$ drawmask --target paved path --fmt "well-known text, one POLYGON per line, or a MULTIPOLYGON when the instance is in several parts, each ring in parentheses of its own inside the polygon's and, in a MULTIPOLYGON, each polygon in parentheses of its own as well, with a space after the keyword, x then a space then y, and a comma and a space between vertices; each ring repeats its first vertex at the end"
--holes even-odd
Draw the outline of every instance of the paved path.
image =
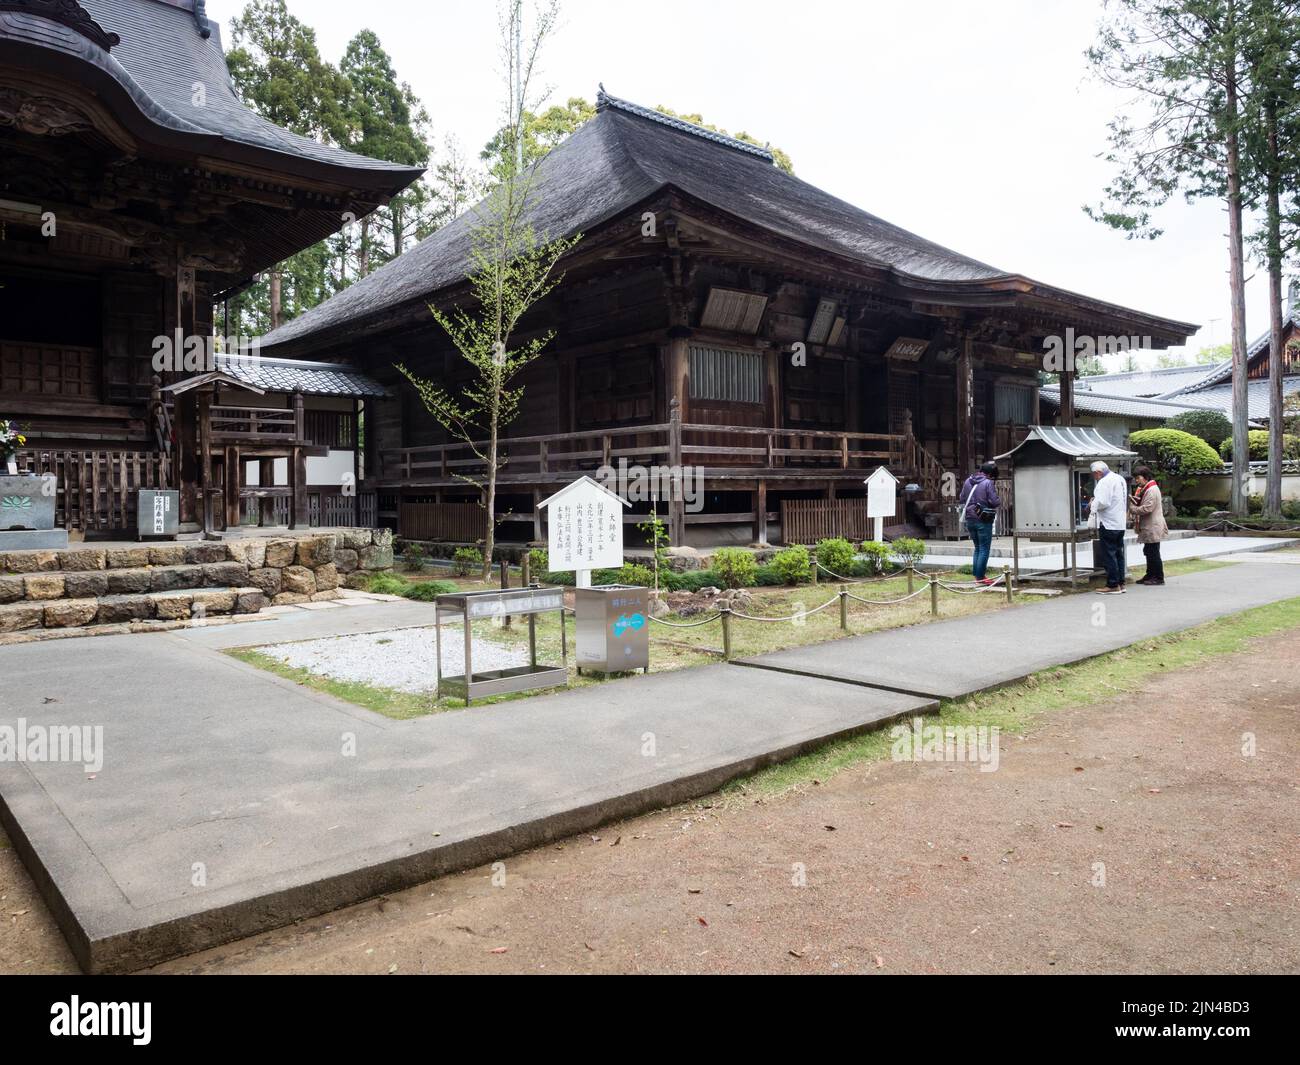
MULTIPOLYGON (((1239 537, 1197 536, 1166 541, 1162 546, 1162 557, 1167 561, 1194 558, 1211 558, 1243 552, 1268 552, 1300 544, 1300 539, 1283 540, 1260 537, 1239 537)), ((932 552, 927 554, 925 562, 934 565, 959 567, 971 564, 971 555, 968 542, 957 542, 951 545, 936 543, 932 552), (959 543, 962 549, 955 550, 959 543)), ((1022 571, 1061 569, 1063 562, 1061 545, 1050 545, 1050 549, 1043 551, 1043 544, 1024 544, 1035 551, 1033 555, 1022 555, 1020 564, 1022 571)), ((1145 564, 1142 544, 1134 542, 1128 545, 1127 558, 1130 568, 1142 570, 1145 564)), ((1086 542, 1078 547, 1078 563, 1081 568, 1090 567, 1092 560, 1092 545, 1086 542)), ((1008 556, 991 558, 990 568, 996 572, 1012 564, 1012 559, 1008 556)))
POLYGON ((1061 597, 1022 607, 925 626, 890 630, 836 642, 787 650, 743 660, 743 665, 940 698, 953 698, 1006 684, 1043 669, 1100 655, 1146 638, 1192 627, 1221 616, 1300 595, 1300 569, 1246 563, 1174 578, 1160 589, 1132 585, 1123 597, 1087 593, 1061 597))
POLYGON ((834 739, 935 708, 933 696, 959 694, 1263 603, 1300 595, 1300 569, 1244 563, 1109 599, 1087 594, 982 616, 892 631, 764 658, 761 669, 722 665, 624 680, 538 698, 397 723, 295 685, 218 653, 235 630, 277 629, 286 639, 420 622, 418 604, 383 604, 366 609, 306 612, 272 623, 0 648, 0 726, 103 726, 105 763, 94 775, 75 763, 0 761, 0 816, 84 966, 96 970, 133 968, 408 886, 642 811, 709 793, 727 780, 834 739), (1093 609, 1105 605, 1107 622, 1094 628, 1093 609))

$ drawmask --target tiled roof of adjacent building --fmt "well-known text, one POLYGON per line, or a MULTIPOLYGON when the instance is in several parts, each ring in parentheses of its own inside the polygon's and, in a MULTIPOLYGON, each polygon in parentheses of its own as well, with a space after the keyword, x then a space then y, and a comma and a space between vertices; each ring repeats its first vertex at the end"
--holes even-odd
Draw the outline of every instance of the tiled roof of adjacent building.
POLYGON ((1229 363, 1170 367, 1083 376, 1076 378, 1076 393, 1087 391, 1103 393, 1107 395, 1149 398, 1163 398, 1169 393, 1201 382, 1229 363))
MULTIPOLYGON (((1193 405, 1132 397, 1102 394, 1079 389, 1073 394, 1076 413, 1092 415, 1153 420, 1165 420, 1198 408, 1193 405)), ((1054 407, 1060 407, 1060 387, 1045 386, 1040 389, 1040 400, 1054 407)))
POLYGON ((349 367, 336 364, 255 356, 218 355, 216 361, 219 369, 244 382, 266 391, 285 393, 301 392, 305 395, 355 397, 388 397, 390 391, 363 373, 349 367))

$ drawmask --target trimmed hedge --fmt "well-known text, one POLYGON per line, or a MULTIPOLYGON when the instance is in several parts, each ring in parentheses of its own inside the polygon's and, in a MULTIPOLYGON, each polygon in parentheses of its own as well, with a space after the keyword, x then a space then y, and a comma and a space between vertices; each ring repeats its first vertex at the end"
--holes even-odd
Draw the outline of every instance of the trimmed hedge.
MULTIPOLYGON (((1269 457, 1270 434, 1268 430, 1252 430, 1247 433, 1251 461, 1266 461, 1269 457)), ((1300 459, 1300 436, 1283 434, 1283 459, 1300 459)), ((1223 441, 1220 447, 1220 453, 1225 460, 1231 461, 1233 450, 1231 437, 1223 441)))
POLYGON ((1166 422, 1165 428, 1172 429, 1188 433, 1199 438, 1218 451, 1225 440, 1230 440, 1232 433, 1232 421, 1221 411, 1207 409, 1187 412, 1177 415, 1166 422))
POLYGON ((1153 456, 1157 466, 1166 473, 1175 462, 1180 476, 1189 473, 1218 471, 1223 469, 1223 460, 1204 440, 1189 433, 1174 429, 1163 428, 1138 431, 1130 435, 1130 447, 1146 456, 1153 456))

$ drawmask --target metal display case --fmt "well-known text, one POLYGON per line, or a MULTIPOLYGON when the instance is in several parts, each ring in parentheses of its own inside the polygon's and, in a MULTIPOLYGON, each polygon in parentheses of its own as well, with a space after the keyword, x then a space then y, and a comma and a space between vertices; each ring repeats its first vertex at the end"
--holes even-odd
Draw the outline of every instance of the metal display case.
POLYGON ((646 587, 623 585, 606 585, 589 588, 577 589, 575 593, 576 661, 579 674, 584 670, 603 673, 627 672, 639 669, 649 673, 649 591, 646 587))
POLYGON ((1012 464, 1014 510, 1011 523, 1015 578, 1021 579, 1019 539, 1062 544, 1062 569, 1038 576, 1087 581, 1092 574, 1079 572, 1077 544, 1090 542, 1095 534, 1088 522, 1085 488, 1091 478, 1091 464, 1101 459, 1118 472, 1125 473, 1139 454, 1109 442, 1093 428, 1033 426, 1021 444, 994 461, 1012 464))
POLYGON ((437 695, 464 699, 467 707, 477 698, 568 685, 567 640, 564 611, 564 589, 557 587, 530 587, 509 590, 454 593, 438 596, 435 602, 437 695), (527 616, 528 621, 530 661, 528 665, 496 670, 475 672, 472 660, 472 622, 507 617, 527 616), (537 656, 536 617, 552 611, 558 614, 561 638, 561 665, 538 664, 537 656), (462 622, 464 641, 464 673, 452 676, 443 675, 442 636, 443 622, 462 622))

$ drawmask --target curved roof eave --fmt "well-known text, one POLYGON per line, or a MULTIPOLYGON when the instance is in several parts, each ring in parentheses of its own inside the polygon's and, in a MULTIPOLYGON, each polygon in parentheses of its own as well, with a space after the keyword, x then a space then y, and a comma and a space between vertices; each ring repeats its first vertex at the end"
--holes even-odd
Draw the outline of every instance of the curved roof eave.
MULTIPOLYGON (((304 157, 223 136, 196 125, 157 103, 113 56, 69 28, 34 14, 0 11, 0 64, 6 72, 24 71, 47 81, 52 73, 84 92, 86 88, 101 99, 118 124, 141 143, 171 152, 234 162, 280 174, 393 196, 423 175, 424 169, 379 163, 356 155, 357 166, 304 157)), ((340 157, 353 155, 340 150, 340 157)))

